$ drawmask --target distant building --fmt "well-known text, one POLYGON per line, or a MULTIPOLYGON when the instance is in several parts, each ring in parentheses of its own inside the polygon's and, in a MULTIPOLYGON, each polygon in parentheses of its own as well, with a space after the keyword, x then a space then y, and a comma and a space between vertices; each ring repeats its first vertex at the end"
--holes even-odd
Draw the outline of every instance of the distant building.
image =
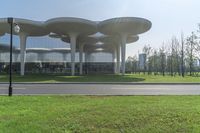
POLYGON ((139 54, 139 68, 140 70, 144 70, 145 69, 146 61, 146 54, 142 53, 144 54, 139 54))

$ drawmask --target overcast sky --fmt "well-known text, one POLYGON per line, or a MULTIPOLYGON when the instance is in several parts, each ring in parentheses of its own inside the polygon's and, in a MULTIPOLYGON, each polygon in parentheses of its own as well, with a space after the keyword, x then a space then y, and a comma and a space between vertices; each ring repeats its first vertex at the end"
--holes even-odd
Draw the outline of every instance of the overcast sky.
POLYGON ((127 47, 127 56, 132 56, 142 49, 145 44, 149 44, 153 47, 158 47, 162 45, 163 41, 166 42, 171 39, 174 34, 179 37, 182 30, 186 36, 197 29, 197 23, 200 23, 200 0, 1 0, 0 7, 0 17, 7 17, 9 16, 44 21, 51 18, 58 17, 78 17, 92 20, 96 21, 100 21, 111 18, 116 17, 141 17, 149 19, 152 23, 152 29, 148 32, 140 35, 140 40, 133 44, 129 44, 127 47))

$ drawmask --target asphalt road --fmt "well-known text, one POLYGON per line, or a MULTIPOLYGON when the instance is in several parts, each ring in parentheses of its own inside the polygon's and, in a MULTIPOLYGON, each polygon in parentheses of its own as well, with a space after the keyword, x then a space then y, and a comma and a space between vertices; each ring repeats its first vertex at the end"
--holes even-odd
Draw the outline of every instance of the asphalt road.
MULTIPOLYGON (((104 84, 14 84, 13 87, 13 94, 18 95, 35 95, 56 94, 60 94, 79 95, 200 95, 200 85, 128 85, 122 84, 124 85, 104 84)), ((8 84, 0 84, 0 95, 7 95, 8 91, 8 84)))

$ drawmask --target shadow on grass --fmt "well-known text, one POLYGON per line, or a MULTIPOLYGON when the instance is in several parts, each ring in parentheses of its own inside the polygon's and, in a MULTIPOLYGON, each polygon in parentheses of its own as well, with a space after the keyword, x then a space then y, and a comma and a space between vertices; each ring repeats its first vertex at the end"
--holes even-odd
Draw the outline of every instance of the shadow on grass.
POLYGON ((64 81, 62 80, 67 81, 65 80, 72 82, 141 82, 145 80, 146 79, 141 78, 137 78, 132 76, 128 76, 116 75, 87 75, 83 76, 74 76, 76 77, 70 76, 59 76, 56 78, 60 81, 64 81))
MULTIPOLYGON (((141 82, 145 80, 144 78, 138 78, 133 76, 127 75, 121 76, 123 75, 93 75, 75 76, 67 76, 63 74, 64 75, 50 74, 27 74, 29 75, 22 76, 18 75, 14 75, 13 77, 13 81, 16 82, 141 82)), ((0 78, 0 82, 7 82, 8 80, 8 76, 6 75, 1 75, 0 78)))

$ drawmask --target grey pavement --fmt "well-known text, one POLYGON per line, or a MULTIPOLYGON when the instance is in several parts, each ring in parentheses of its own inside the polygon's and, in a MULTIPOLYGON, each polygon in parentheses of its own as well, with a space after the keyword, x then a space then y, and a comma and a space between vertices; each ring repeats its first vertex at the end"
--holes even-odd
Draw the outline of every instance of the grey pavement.
MULTIPOLYGON (((13 85, 13 94, 16 95, 44 95, 48 94, 55 95, 61 94, 68 95, 200 95, 200 85, 196 84, 182 84, 184 85, 178 84, 162 84, 164 85, 158 84, 93 84, 85 84, 87 83, 80 84, 82 83, 76 84, 27 84, 19 83, 13 85)), ((0 95, 7 95, 8 91, 8 84, 0 84, 0 95)))

